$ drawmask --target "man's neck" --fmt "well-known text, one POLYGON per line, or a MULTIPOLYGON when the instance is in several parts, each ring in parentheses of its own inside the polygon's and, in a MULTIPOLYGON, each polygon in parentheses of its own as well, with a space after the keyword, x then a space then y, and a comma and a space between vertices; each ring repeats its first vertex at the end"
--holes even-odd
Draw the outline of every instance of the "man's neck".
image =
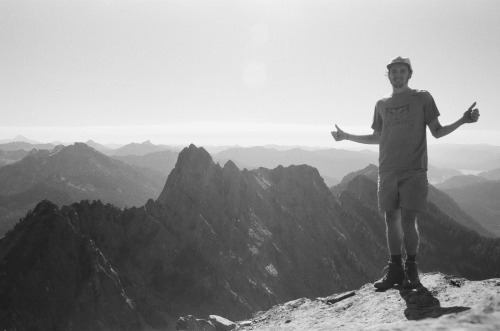
POLYGON ((400 88, 397 88, 393 87, 393 95, 405 92, 411 89, 410 88, 408 85, 406 85, 400 88))

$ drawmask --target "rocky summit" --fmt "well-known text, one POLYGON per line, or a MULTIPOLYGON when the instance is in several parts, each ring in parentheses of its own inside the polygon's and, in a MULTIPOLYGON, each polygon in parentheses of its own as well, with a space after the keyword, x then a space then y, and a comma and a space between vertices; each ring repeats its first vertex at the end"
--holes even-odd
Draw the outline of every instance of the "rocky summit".
POLYGON ((372 284, 368 284, 356 290, 314 299, 301 298, 274 307, 268 311, 256 313, 252 319, 236 323, 234 330, 241 331, 257 330, 262 331, 289 331, 354 330, 493 330, 500 330, 500 278, 478 281, 469 281, 465 279, 440 273, 429 273, 422 276, 421 280, 425 286, 416 290, 392 289, 385 292, 375 292, 372 284))
MULTIPOLYGON (((59 208, 49 201, 43 201, 0 240, 0 329, 79 330, 174 330, 180 316, 217 316, 234 321, 250 319, 257 312, 299 298, 317 298, 330 294, 354 291, 380 277, 380 271, 387 262, 384 221, 376 209, 376 184, 370 176, 374 169, 370 168, 346 179, 336 191, 328 188, 316 169, 307 165, 241 170, 231 161, 221 166, 202 148, 191 145, 180 153, 177 162, 157 200, 149 200, 144 206, 122 209, 100 201, 83 201, 59 208)), ((500 240, 484 237, 456 222, 433 203, 420 221, 422 240, 421 269, 425 272, 439 271, 475 280, 500 277, 500 240)), ((380 295, 400 295, 395 291, 380 295)), ((194 322, 193 318, 185 320, 185 325, 194 322)))

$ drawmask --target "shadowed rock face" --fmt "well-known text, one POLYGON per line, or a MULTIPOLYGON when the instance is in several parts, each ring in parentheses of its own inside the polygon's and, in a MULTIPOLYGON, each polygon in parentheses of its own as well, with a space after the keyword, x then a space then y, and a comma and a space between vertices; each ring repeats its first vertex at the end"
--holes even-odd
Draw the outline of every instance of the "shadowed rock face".
MULTIPOLYGON (((364 175, 353 177, 337 197, 328 189, 316 169, 305 165, 241 171, 230 161, 222 167, 214 162, 205 150, 192 145, 180 153, 178 161, 157 201, 149 200, 144 207, 121 210, 108 204, 84 201, 60 209, 48 202, 43 202, 0 241, 0 318, 3 328, 27 328, 33 325, 49 325, 44 329, 76 328, 101 330, 109 328, 126 329, 122 324, 134 329, 174 327, 178 316, 194 315, 202 317, 214 314, 234 320, 247 318, 254 312, 300 297, 315 297, 356 288, 377 278, 387 259, 384 223, 379 213, 373 209, 373 182, 364 175), (27 299, 30 293, 36 293, 35 299, 27 299)), ((439 267, 440 257, 451 259, 444 264, 450 270, 469 275, 486 278, 498 274, 498 266, 481 267, 499 257, 498 241, 490 241, 456 226, 436 209, 433 228, 422 225, 427 257, 433 256, 426 268, 439 267), (463 260, 453 261, 457 254, 464 254, 471 246, 474 251, 463 260), (453 253, 443 255, 431 254, 442 249, 453 253), (439 227, 443 223, 445 234, 439 227)))
MULTIPOLYGON (((229 305, 218 311, 206 311, 206 313, 222 314, 227 309, 234 311, 241 309, 240 315, 256 309, 261 309, 285 299, 305 295, 317 295, 334 288, 343 289, 365 283, 374 272, 378 272, 377 255, 383 248, 375 242, 367 242, 363 248, 350 238, 349 230, 356 222, 341 206, 326 186, 316 169, 306 166, 279 167, 273 170, 261 168, 253 171, 240 170, 230 161, 223 167, 215 164, 207 152, 191 146, 180 154, 176 167, 172 172, 156 204, 173 215, 169 225, 179 234, 177 238, 187 247, 185 259, 201 260, 211 271, 205 275, 207 281, 200 293, 217 291, 219 297, 225 297, 229 305)), ((195 274, 192 266, 187 263, 182 266, 188 269, 187 275, 195 274)))
POLYGON ((56 206, 48 202, 42 202, 8 237, 0 242, 0 329, 34 329, 47 330, 86 329, 120 328, 124 330, 135 330, 142 327, 139 316, 134 310, 133 302, 127 296, 122 286, 118 275, 91 239, 81 233, 76 225, 58 210, 56 206))

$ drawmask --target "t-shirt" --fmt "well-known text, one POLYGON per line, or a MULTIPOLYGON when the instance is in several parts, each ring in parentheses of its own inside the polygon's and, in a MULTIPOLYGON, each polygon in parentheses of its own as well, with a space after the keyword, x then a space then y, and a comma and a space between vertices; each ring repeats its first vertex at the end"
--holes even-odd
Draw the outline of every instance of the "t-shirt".
POLYGON ((396 94, 383 98, 377 102, 375 108, 372 129, 382 134, 379 149, 379 171, 427 170, 428 164, 426 134, 426 125, 430 123, 440 115, 434 100, 429 92, 422 90, 416 90, 412 89, 407 91, 396 94))

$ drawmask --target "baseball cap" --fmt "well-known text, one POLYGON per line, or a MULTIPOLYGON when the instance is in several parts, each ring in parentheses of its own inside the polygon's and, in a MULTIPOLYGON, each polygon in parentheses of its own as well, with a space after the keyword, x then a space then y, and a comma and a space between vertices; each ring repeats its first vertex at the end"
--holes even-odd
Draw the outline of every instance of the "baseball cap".
POLYGON ((391 60, 391 62, 387 65, 387 69, 388 69, 394 64, 398 63, 402 63, 408 65, 411 71, 413 70, 412 67, 411 62, 409 58, 404 58, 400 56, 397 57, 391 60))

